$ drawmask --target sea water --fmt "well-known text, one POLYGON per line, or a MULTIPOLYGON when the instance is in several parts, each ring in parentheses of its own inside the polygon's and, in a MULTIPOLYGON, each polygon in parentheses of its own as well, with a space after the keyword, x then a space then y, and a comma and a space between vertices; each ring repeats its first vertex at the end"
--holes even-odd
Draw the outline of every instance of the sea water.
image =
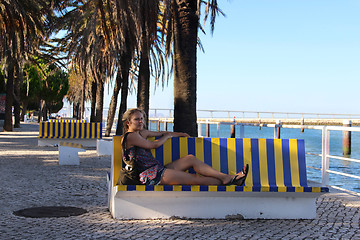
MULTIPOLYGON (((305 149, 306 153, 321 154, 322 146, 322 131, 314 129, 306 129, 302 133, 300 129, 285 128, 281 128, 281 138, 286 139, 304 139, 305 143, 305 149)), ((360 180, 336 174, 329 173, 329 185, 335 186, 360 193, 360 180)), ((329 170, 360 176, 360 163, 334 159, 329 159, 329 170)), ((244 126, 244 138, 274 138, 274 128, 268 127, 261 127, 261 129, 256 126, 244 126)), ((330 155, 342 157, 342 131, 330 131, 330 155)), ((360 132, 351 132, 351 154, 349 157, 356 159, 360 159, 360 132)), ((230 125, 219 125, 219 131, 216 124, 212 124, 210 127, 210 137, 222 137, 226 138, 230 137, 230 125)), ((306 154, 306 158, 307 166, 315 167, 320 169, 322 164, 321 156, 317 156, 306 154)), ((321 171, 307 167, 307 176, 310 181, 321 182, 321 171)), ((157 123, 150 123, 149 129, 153 130, 157 130, 157 123)), ((206 126, 204 123, 201 128, 201 135, 206 135, 206 126)), ((236 137, 240 137, 240 126, 235 126, 236 137)), ((168 124, 168 130, 172 131, 173 127, 172 124, 168 124)), ((160 124, 160 130, 164 130, 164 125, 160 124)))

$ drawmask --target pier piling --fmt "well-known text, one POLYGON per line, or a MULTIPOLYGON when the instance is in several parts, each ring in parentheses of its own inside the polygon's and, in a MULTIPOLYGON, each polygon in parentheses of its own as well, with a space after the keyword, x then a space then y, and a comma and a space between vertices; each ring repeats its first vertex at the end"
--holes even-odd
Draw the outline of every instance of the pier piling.
POLYGON ((259 130, 261 130, 261 119, 259 117, 259 130))
MULTIPOLYGON (((305 121, 304 123, 304 118, 302 118, 301 121, 301 126, 305 126, 304 125, 305 121)), ((301 127, 301 133, 305 132, 304 131, 304 127, 301 127)))
POLYGON ((157 131, 160 131, 160 125, 161 123, 160 118, 157 122, 157 131))
MULTIPOLYGON (((343 131, 343 155, 346 156, 350 155, 351 153, 351 131, 343 131)), ((344 120, 343 122, 343 126, 346 127, 351 127, 351 120, 344 120)))
POLYGON ((281 122, 280 120, 276 120, 275 126, 274 129, 274 138, 276 139, 280 139, 280 126, 281 122))
POLYGON ((233 125, 235 124, 231 125, 231 138, 235 138, 235 125, 233 125))

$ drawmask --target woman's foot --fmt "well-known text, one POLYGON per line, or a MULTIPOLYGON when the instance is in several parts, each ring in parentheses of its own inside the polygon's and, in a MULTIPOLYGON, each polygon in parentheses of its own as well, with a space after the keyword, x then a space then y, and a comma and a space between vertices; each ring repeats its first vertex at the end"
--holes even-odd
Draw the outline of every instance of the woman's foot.
POLYGON ((241 175, 239 174, 235 175, 227 184, 224 185, 235 185, 240 186, 244 185, 249 169, 249 165, 247 163, 242 170, 241 169, 241 173, 240 171, 241 175))

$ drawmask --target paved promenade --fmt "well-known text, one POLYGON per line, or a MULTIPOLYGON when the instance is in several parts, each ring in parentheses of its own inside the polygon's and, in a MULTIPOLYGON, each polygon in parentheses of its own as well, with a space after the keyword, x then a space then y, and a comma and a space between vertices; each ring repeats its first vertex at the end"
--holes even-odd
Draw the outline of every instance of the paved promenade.
POLYGON ((58 166, 58 152, 56 147, 37 147, 38 124, 32 124, 24 124, 13 132, 0 132, 0 239, 149 239, 360 239, 360 196, 346 193, 334 192, 321 196, 317 202, 317 218, 313 220, 183 220, 179 219, 165 220, 135 220, 125 221, 112 219, 107 208, 106 172, 110 170, 110 157, 98 157, 95 150, 89 150, 79 153, 80 159, 80 166, 58 166), (47 206, 65 206, 82 208, 89 211, 83 215, 57 218, 28 218, 14 215, 13 211, 34 207, 44 207, 47 206))

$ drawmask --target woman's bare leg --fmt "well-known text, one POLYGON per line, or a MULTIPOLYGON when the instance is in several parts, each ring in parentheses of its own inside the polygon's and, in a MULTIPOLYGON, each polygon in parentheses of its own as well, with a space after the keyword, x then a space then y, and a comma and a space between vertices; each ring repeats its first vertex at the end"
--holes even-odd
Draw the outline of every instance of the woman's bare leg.
POLYGON ((222 183, 219 179, 211 177, 200 176, 195 174, 193 174, 186 172, 168 168, 166 169, 165 169, 164 173, 160 182, 160 185, 221 185, 222 183))
MULTIPOLYGON (((218 171, 208 165, 204 163, 198 159, 193 155, 188 155, 175 161, 165 166, 169 169, 172 169, 180 171, 185 171, 191 168, 193 168, 197 173, 202 175, 203 176, 208 177, 215 178, 221 181, 220 184, 226 184, 230 182, 233 177, 229 175, 218 171)), ((241 173, 239 173, 237 178, 242 178, 240 177, 245 176, 241 173)))

